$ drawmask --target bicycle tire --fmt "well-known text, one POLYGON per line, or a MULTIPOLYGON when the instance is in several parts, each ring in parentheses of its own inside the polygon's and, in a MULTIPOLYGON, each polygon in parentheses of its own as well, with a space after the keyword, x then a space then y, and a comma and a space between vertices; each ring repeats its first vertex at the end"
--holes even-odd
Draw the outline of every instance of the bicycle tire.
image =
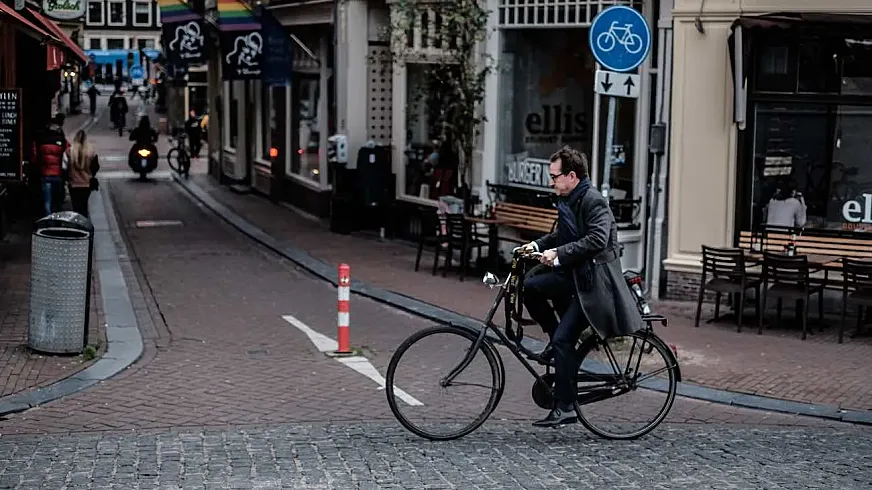
POLYGON ((186 158, 188 167, 189 167, 190 163, 190 159, 184 151, 177 147, 171 149, 167 154, 167 160, 169 165, 171 169, 181 174, 185 172, 183 162, 186 158))
POLYGON ((394 392, 394 380, 398 363, 407 350, 414 344, 424 338, 435 334, 444 333, 457 335, 466 338, 473 344, 477 338, 477 333, 464 328, 446 325, 427 328, 419 331, 407 338, 397 349, 392 356, 385 377, 386 381, 385 390, 391 412, 404 428, 421 437, 433 441, 445 441, 457 439, 469 434, 482 425, 495 409, 503 394, 505 386, 504 366, 496 349, 486 337, 479 348, 487 359, 496 388, 491 394, 489 401, 481 413, 473 422, 457 432, 447 435, 435 435, 418 427, 406 418, 399 409, 394 392))
MULTIPOLYGON (((667 400, 656 417, 641 429, 626 435, 618 435, 599 428, 585 417, 578 402, 575 403, 575 409, 578 419, 587 430, 604 439, 619 440, 632 440, 646 435, 659 425, 668 414, 674 402, 677 390, 677 374, 678 368, 677 364, 668 370, 669 384, 667 400)), ((668 362, 674 359, 667 344, 652 332, 636 332, 626 336, 643 338, 651 344, 668 362)), ((592 350, 598 346, 600 341, 597 337, 591 337, 578 348, 579 367, 583 364, 584 359, 592 350)))

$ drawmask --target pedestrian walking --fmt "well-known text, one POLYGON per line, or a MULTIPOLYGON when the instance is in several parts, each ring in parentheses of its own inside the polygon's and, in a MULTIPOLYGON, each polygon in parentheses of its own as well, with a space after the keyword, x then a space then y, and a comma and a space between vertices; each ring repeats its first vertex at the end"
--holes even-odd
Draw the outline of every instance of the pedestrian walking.
POLYGON ((38 133, 34 140, 32 150, 32 158, 40 172, 42 183, 42 195, 45 215, 60 211, 65 197, 64 192, 64 158, 70 159, 70 147, 63 130, 63 125, 65 118, 62 114, 56 114, 49 124, 38 133))
POLYGON ((95 176, 99 170, 99 163, 95 148, 87 139, 87 133, 83 130, 79 130, 74 137, 71 154, 71 162, 69 174, 70 195, 73 211, 89 218, 88 203, 91 192, 98 189, 98 182, 95 176))
POLYGON ((96 87, 96 85, 92 83, 88 90, 87 89, 87 94, 89 98, 90 106, 90 112, 93 117, 96 114, 97 102, 97 96, 102 94, 100 92, 96 87))

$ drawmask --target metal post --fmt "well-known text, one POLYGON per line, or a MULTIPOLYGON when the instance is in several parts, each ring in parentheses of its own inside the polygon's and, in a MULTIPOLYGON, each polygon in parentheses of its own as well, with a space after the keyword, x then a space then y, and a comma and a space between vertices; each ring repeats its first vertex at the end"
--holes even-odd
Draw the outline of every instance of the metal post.
POLYGON ((608 198, 610 194, 610 179, 613 156, 613 143, 615 127, 616 109, 616 97, 609 97, 608 108, 605 149, 603 153, 604 159, 601 192, 604 197, 608 198))

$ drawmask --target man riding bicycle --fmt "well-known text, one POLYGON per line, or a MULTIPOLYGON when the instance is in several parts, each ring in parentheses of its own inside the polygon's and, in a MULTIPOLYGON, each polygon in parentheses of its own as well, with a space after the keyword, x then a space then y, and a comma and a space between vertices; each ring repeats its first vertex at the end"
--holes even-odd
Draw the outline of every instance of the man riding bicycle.
POLYGON ((544 361, 553 357, 555 369, 555 407, 544 419, 534 422, 535 426, 549 427, 576 422, 574 403, 576 396, 575 375, 578 368, 575 356, 575 347, 583 331, 590 325, 603 339, 631 333, 643 328, 642 319, 623 277, 620 258, 621 248, 617 239, 617 227, 607 199, 591 187, 586 155, 565 145, 550 157, 550 178, 557 195, 558 222, 556 231, 528 244, 523 247, 543 252, 539 262, 554 267, 551 271, 525 279, 524 287, 524 303, 532 319, 538 323, 551 340, 539 356, 544 361), (555 309, 560 318, 555 317, 555 309))

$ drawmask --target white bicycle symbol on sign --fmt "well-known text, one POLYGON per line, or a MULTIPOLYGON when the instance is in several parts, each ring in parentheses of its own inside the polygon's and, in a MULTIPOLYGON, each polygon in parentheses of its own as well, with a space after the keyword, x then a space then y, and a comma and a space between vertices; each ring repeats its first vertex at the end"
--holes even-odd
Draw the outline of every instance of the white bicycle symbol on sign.
POLYGON ((632 24, 625 24, 624 27, 619 27, 617 21, 611 23, 609 30, 598 35, 596 40, 597 46, 602 52, 609 52, 613 50, 617 44, 622 45, 629 54, 637 54, 642 50, 643 46, 642 38, 639 35, 632 33, 632 24))

